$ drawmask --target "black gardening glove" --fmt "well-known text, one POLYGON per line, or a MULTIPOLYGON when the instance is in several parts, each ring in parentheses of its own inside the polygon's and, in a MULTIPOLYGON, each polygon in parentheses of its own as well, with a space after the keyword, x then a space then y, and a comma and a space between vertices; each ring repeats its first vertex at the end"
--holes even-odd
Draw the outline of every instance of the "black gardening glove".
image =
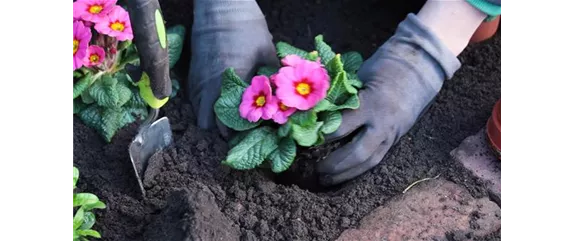
POLYGON ((192 58, 187 88, 190 100, 197 118, 197 123, 200 128, 209 129, 219 126, 223 135, 227 136, 227 129, 222 125, 216 125, 216 117, 214 111, 214 104, 220 94, 220 89, 222 81, 222 74, 226 68, 233 67, 240 78, 249 81, 256 72, 257 68, 263 65, 280 65, 275 49, 265 18, 255 0, 194 0, 194 21, 191 38, 192 44, 192 58))
POLYGON ((460 63, 454 54, 446 48, 430 30, 422 24, 415 14, 410 14, 399 26, 396 32, 372 57, 367 60, 358 72, 358 76, 364 83, 364 89, 359 92, 360 102, 360 109, 344 111, 342 124, 336 132, 326 137, 328 141, 334 141, 344 137, 359 129, 351 142, 341 147, 319 163, 317 169, 321 177, 321 183, 326 186, 338 184, 353 178, 372 168, 380 162, 388 151, 414 124, 419 117, 432 101, 441 88, 445 79, 451 78, 455 71, 460 67, 460 63))

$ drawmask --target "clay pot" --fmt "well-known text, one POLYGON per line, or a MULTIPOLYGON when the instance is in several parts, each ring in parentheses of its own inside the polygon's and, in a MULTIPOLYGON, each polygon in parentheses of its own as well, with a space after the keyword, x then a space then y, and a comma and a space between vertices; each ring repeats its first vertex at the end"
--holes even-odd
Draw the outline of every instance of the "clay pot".
POLYGON ((490 145, 493 149, 498 158, 500 158, 501 148, 501 100, 497 100, 499 101, 494 105, 491 116, 488 121, 486 129, 487 129, 487 137, 490 145))
POLYGON ((498 30, 501 16, 498 16, 497 18, 489 22, 483 22, 477 29, 471 38, 469 42, 472 43, 476 43, 484 41, 492 37, 497 31, 498 30))

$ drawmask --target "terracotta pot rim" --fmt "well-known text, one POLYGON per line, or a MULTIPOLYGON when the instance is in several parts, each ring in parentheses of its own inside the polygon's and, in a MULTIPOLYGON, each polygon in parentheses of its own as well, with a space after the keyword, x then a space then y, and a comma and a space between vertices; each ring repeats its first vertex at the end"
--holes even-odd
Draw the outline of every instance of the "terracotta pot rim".
POLYGON ((498 100, 494 106, 492 110, 490 118, 488 119, 487 126, 487 135, 489 143, 494 150, 496 151, 498 156, 500 155, 501 149, 501 100, 498 100))

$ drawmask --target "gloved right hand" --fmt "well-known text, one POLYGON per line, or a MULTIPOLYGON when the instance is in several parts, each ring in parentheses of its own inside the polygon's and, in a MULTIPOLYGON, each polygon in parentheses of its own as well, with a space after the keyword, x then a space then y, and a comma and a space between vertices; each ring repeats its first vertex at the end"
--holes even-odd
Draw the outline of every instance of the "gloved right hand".
POLYGON ((214 103, 219 98, 222 79, 222 74, 226 68, 233 67, 238 75, 244 80, 249 81, 256 72, 259 67, 264 65, 279 66, 279 60, 264 16, 255 0, 194 0, 194 20, 191 37, 192 45, 192 57, 187 86, 187 92, 197 119, 197 124, 200 128, 207 129, 218 127, 224 136, 228 135, 227 130, 223 125, 218 125, 214 111, 214 103))

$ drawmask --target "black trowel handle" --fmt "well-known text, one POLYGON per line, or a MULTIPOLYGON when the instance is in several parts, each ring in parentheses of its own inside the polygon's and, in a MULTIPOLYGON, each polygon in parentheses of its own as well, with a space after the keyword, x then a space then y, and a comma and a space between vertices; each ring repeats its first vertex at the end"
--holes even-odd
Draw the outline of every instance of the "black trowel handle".
POLYGON ((134 36, 133 42, 136 46, 140 59, 140 65, 141 71, 149 76, 151 90, 156 98, 161 100, 171 95, 172 91, 172 86, 169 74, 169 62, 166 33, 163 18, 158 0, 128 0, 128 10, 130 17, 131 25, 134 36))

